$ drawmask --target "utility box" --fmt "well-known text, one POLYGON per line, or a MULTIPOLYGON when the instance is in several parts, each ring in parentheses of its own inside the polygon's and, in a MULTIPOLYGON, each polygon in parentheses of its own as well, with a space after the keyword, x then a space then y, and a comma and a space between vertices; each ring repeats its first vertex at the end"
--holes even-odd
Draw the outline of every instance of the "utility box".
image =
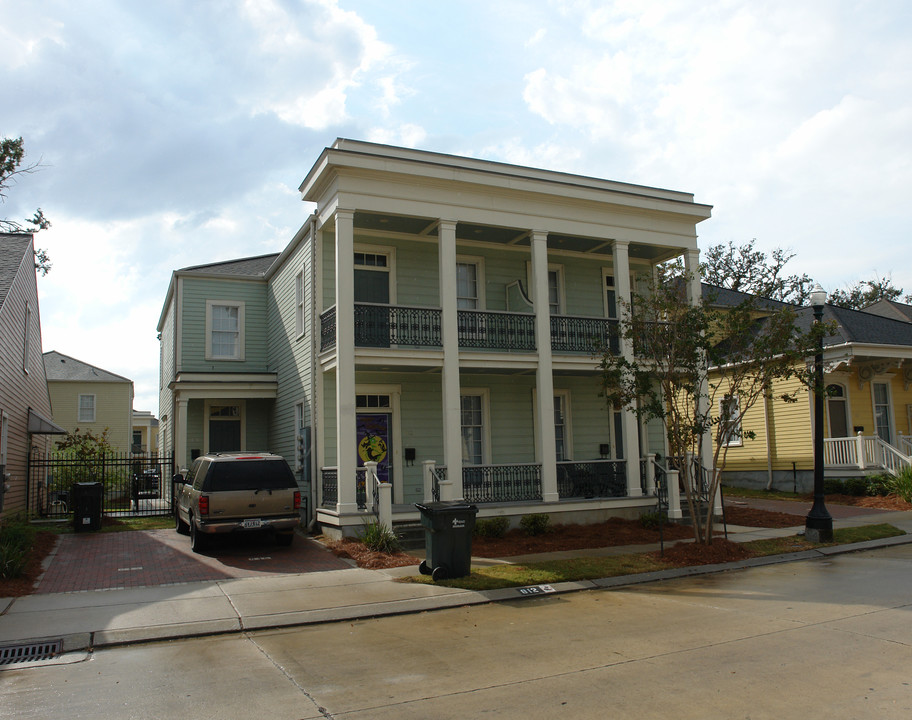
POLYGON ((415 505, 421 511, 421 524, 425 528, 426 542, 426 560, 419 565, 419 571, 423 574, 431 575, 434 581, 465 576, 471 573, 471 556, 472 538, 478 507, 459 501, 453 502, 435 502, 415 505))
POLYGON ((99 482, 92 482, 88 483, 77 483, 72 486, 72 500, 74 516, 74 528, 75 532, 100 531, 101 527, 103 496, 103 484, 99 482))

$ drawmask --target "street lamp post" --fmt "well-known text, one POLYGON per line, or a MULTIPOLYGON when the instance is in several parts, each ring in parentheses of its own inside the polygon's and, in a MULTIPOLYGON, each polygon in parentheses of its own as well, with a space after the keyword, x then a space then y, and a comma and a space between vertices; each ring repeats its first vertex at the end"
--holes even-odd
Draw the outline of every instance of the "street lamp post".
MULTIPOLYGON (((826 508, 823 486, 824 472, 824 442, 823 438, 824 410, 823 338, 822 334, 817 337, 814 364, 814 503, 806 518, 805 537, 810 542, 833 542, 833 520, 826 508)), ((815 324, 819 325, 822 321, 823 309, 828 295, 817 283, 810 295, 815 324)))

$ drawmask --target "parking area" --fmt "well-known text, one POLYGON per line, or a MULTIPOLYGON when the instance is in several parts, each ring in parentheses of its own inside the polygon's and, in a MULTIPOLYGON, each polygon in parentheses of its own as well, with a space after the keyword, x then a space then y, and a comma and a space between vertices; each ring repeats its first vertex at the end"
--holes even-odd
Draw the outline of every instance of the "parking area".
POLYGON ((350 568, 353 564, 335 556, 314 540, 298 535, 290 547, 278 547, 268 535, 248 535, 221 538, 206 554, 194 554, 190 548, 189 538, 167 529, 156 530, 62 535, 34 592, 39 594, 127 588, 282 574, 307 573, 350 568))

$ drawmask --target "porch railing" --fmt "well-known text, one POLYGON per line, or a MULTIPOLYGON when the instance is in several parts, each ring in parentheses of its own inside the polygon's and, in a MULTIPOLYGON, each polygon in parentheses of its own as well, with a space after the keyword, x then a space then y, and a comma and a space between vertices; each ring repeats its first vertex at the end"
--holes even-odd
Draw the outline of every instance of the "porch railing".
POLYGON ((575 498, 623 497, 627 496, 626 460, 597 460, 585 462, 557 462, 557 476, 558 494, 561 499, 575 498))
POLYGON ((896 475, 906 467, 912 467, 912 457, 877 436, 866 436, 859 433, 853 437, 824 439, 824 465, 831 468, 874 469, 882 469, 891 474, 896 475))
MULTIPOLYGON (((321 507, 333 508, 338 502, 338 467, 323 467, 321 470, 321 507)), ((367 505, 367 497, 365 487, 365 468, 361 467, 356 469, 356 502, 359 509, 365 509, 367 505)))
POLYGON ((507 464, 502 465, 467 466, 463 468, 463 496, 466 502, 475 503, 541 501, 542 497, 540 464, 507 464))
POLYGON ((613 319, 567 316, 551 316, 550 320, 552 352, 583 352, 591 354, 597 352, 600 348, 607 347, 615 354, 619 353, 620 346, 618 321, 613 319))
POLYGON ((458 310, 458 323, 459 346, 463 348, 534 351, 535 347, 534 315, 522 313, 470 310, 458 310))

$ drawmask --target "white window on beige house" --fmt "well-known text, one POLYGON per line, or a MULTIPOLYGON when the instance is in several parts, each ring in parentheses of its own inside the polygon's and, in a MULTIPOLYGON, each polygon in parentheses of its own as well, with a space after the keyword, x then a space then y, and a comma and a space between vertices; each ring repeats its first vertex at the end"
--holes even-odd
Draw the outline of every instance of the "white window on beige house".
POLYGON ((80 394, 78 398, 78 422, 95 422, 96 416, 96 396, 93 394, 80 394))

